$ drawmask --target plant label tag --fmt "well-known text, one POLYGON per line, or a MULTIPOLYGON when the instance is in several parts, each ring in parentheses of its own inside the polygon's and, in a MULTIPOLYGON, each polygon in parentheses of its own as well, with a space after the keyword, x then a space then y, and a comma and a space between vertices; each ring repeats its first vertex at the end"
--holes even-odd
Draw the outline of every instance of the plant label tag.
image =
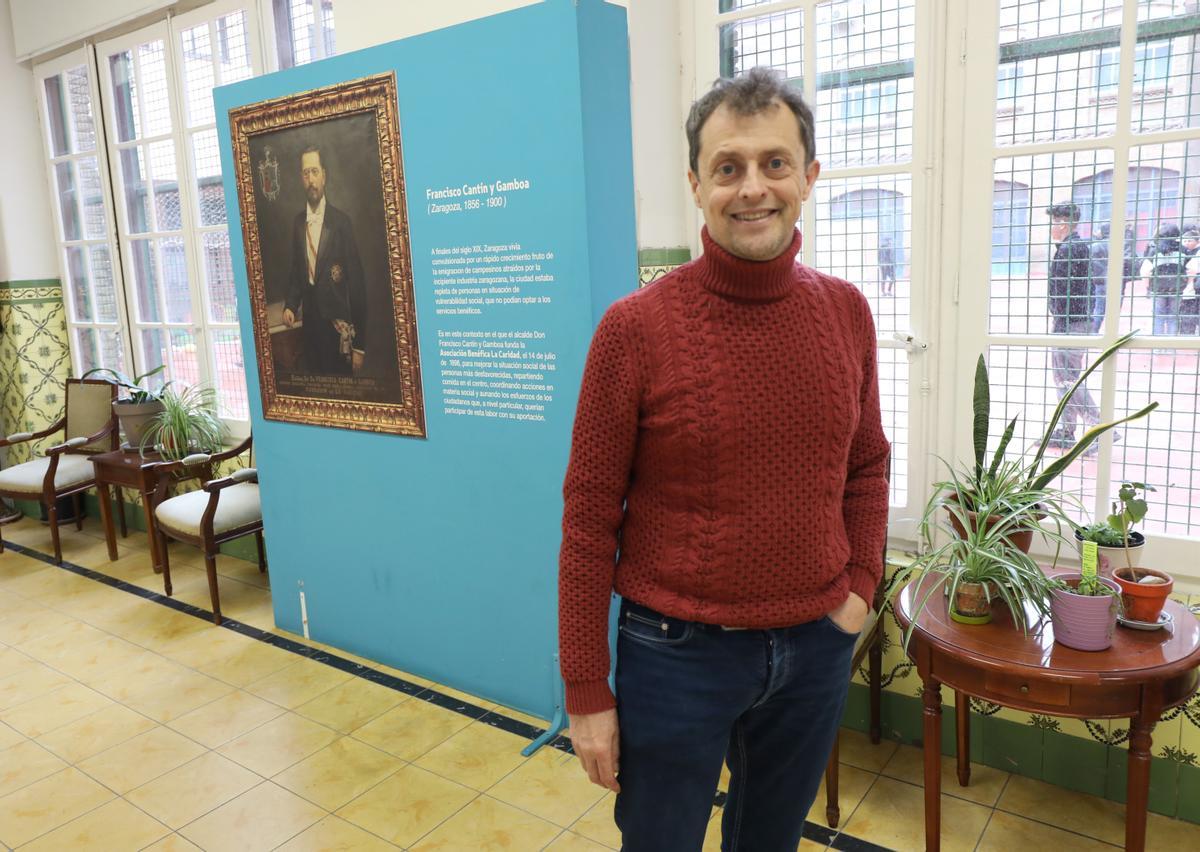
POLYGON ((1095 580, 1097 576, 1098 554, 1098 546, 1096 542, 1092 541, 1084 541, 1082 544, 1082 577, 1086 580, 1095 580))

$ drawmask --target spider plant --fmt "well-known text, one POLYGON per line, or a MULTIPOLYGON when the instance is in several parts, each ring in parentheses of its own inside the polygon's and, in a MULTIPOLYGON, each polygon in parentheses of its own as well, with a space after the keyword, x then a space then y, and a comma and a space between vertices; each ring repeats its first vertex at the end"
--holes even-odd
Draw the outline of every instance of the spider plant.
POLYGON ((172 382, 168 381, 156 390, 148 384, 147 380, 162 373, 166 368, 165 364, 132 378, 117 370, 99 367, 88 370, 80 377, 85 379, 91 376, 95 376, 128 391, 128 399, 123 401, 133 405, 156 401, 160 399, 172 382))
POLYGON ((196 452, 214 453, 220 449, 227 435, 227 428, 218 416, 216 388, 196 385, 180 391, 173 388, 164 389, 161 398, 164 408, 154 419, 142 437, 140 448, 143 457, 148 448, 156 449, 164 459, 177 460, 196 452))

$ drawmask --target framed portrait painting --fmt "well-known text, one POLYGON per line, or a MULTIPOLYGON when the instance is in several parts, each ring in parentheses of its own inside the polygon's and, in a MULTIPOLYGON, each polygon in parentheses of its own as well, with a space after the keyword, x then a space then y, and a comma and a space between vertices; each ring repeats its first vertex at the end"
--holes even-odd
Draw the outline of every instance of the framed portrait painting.
POLYGON ((235 108, 229 116, 242 223, 254 335, 264 414, 267 419, 423 437, 425 428, 395 77, 388 73, 235 108))

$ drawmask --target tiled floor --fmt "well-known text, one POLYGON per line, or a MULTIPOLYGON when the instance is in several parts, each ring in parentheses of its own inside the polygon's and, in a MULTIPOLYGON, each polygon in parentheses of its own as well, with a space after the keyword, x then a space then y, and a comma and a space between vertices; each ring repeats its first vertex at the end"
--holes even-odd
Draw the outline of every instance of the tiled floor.
MULTIPOLYGON (((588 783, 571 756, 550 748, 522 759, 525 739, 396 690, 371 682, 15 552, 0 554, 0 848, 57 850, 375 850, 604 850, 620 845, 611 818, 613 797, 588 783)), ((943 838, 946 849, 1112 849, 1122 840, 1123 807, 978 765, 969 788, 958 788, 949 759, 944 766, 943 838)), ((921 752, 889 741, 875 747, 860 733, 842 731, 840 772, 842 827, 834 846, 855 838, 895 850, 923 848, 921 752)), ((141 533, 122 541, 118 560, 110 563, 94 523, 81 532, 63 530, 64 559, 159 592, 141 533)), ((274 630, 267 581, 247 562, 221 559, 221 597, 225 615, 267 631, 274 630)), ((206 607, 208 590, 197 551, 172 547, 176 597, 206 607)), ((1200 827, 1151 815, 1147 848, 1200 848, 1200 827)), ((5 539, 44 553, 50 550, 46 528, 27 519, 3 529, 5 539)), ((720 810, 715 809, 705 850, 719 849, 720 810)), ((824 826, 824 791, 808 818, 824 826)), ((428 681, 380 666, 385 671, 426 687, 428 681)), ((807 839, 801 849, 821 848, 807 839)))

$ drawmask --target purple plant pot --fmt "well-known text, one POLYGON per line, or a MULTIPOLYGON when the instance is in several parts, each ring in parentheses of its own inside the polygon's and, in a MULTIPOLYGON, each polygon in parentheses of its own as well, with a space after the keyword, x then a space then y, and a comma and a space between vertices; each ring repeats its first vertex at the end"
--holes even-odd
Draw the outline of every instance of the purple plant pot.
MULTIPOLYGON (((1071 648, 1084 651, 1102 651, 1111 646, 1116 623, 1118 598, 1114 596, 1086 596, 1056 589, 1051 592, 1051 616, 1055 641, 1071 648)), ((1057 577, 1073 584, 1080 579, 1079 573, 1057 577)), ((1118 586, 1110 580, 1102 577, 1101 582, 1119 592, 1118 586)))

